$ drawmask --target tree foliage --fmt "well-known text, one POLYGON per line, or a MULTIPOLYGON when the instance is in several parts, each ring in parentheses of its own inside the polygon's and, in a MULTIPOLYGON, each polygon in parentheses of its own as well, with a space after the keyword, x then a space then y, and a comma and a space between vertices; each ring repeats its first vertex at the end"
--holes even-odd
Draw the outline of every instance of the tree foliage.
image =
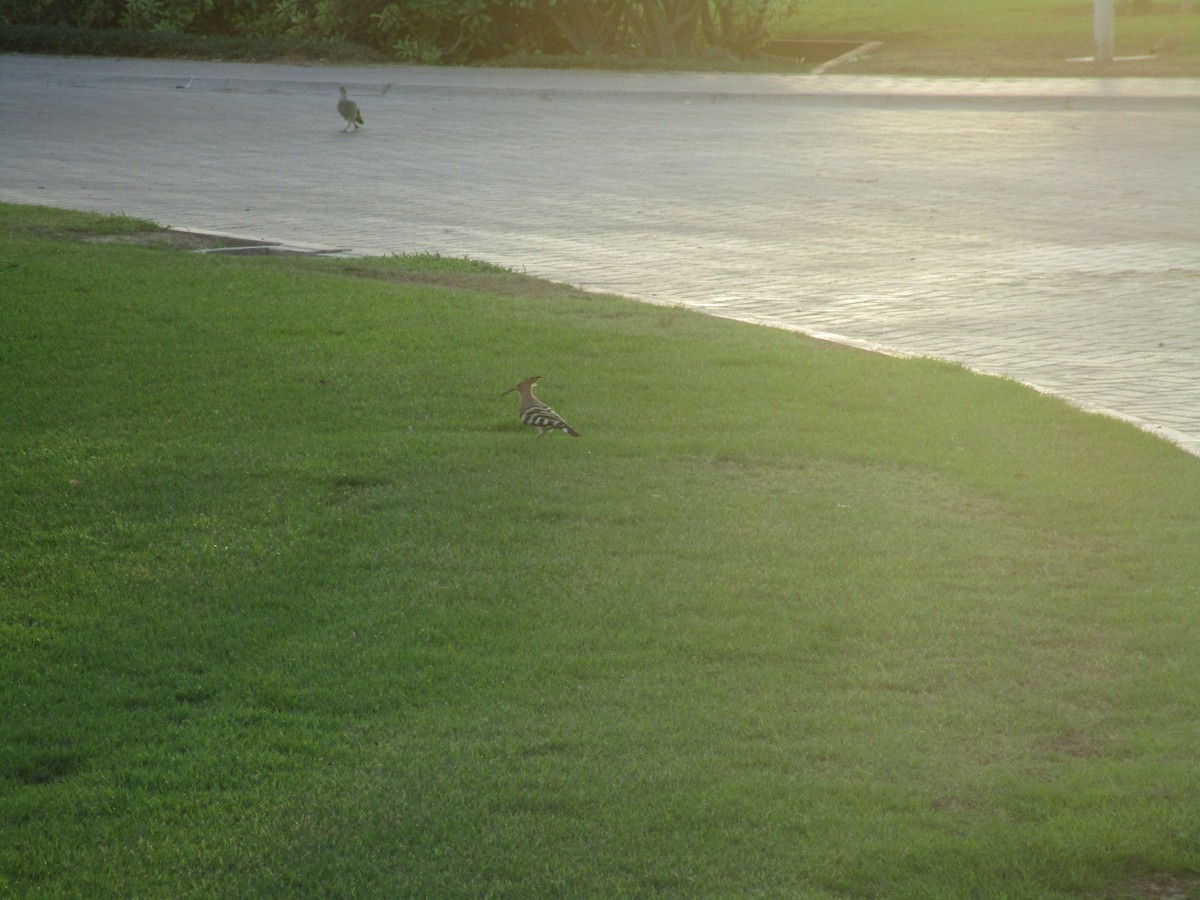
POLYGON ((649 58, 691 57, 709 52, 748 57, 762 44, 770 17, 791 11, 799 0, 0 0, 0 24, 65 25, 90 28, 130 28, 182 33, 343 39, 374 47, 396 60, 432 63, 488 60, 515 53, 616 55, 649 58))

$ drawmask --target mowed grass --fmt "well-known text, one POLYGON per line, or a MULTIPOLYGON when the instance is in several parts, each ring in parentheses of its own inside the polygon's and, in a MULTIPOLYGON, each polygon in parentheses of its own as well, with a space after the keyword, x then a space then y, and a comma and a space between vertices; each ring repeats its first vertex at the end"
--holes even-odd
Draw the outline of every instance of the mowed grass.
POLYGON ((1200 77, 1200 12, 1183 14, 1181 0, 1153 0, 1150 15, 1129 14, 1130 4, 1115 0, 1114 55, 1127 57, 1154 55, 1153 59, 1123 61, 1099 68, 1091 63, 1066 62, 1072 58, 1094 55, 1092 0, 803 0, 794 15, 774 28, 778 34, 795 34, 811 39, 882 41, 883 45, 870 55, 833 70, 839 73, 974 76, 1127 76, 1200 77), (1178 46, 1158 53, 1154 48, 1162 38, 1177 39, 1178 46))
POLYGON ((1015 384, 940 363, 873 356, 776 331, 574 291, 468 261, 227 259, 95 240, 142 223, 0 206, 0 779, 0 893, 21 896, 493 896, 1100 897, 1193 895, 1200 889, 1200 460, 1122 423, 1076 411, 1015 384), (541 373, 540 394, 584 434, 540 438, 517 422, 512 383, 541 373))

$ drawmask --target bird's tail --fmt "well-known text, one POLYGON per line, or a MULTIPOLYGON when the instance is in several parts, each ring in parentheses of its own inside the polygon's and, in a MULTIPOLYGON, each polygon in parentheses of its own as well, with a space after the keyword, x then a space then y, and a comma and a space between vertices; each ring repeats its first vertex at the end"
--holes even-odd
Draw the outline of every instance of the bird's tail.
POLYGON ((566 426, 565 430, 565 434, 576 437, 581 436, 581 433, 569 426, 566 426))

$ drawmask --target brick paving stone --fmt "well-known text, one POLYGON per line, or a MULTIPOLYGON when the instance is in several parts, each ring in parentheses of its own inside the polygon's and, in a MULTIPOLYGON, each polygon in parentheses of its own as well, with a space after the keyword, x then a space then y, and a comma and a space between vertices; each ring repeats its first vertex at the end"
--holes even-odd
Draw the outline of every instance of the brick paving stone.
POLYGON ((859 346, 944 358, 1030 383, 1088 408, 1112 412, 1200 453, 1200 79, 925 79, 259 65, 165 60, 66 59, 0 55, 0 199, 137 215, 170 225, 369 253, 429 252, 481 258, 570 283, 831 337, 859 346), (367 128, 347 136, 334 108, 337 84, 347 84, 363 108, 367 128))

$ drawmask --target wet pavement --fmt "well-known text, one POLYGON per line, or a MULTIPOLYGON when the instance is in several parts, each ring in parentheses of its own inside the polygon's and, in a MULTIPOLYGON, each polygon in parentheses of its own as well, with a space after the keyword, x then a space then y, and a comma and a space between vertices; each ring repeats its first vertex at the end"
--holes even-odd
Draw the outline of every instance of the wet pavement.
POLYGON ((1113 413, 1200 453, 1200 79, 917 79, 871 77, 619 73, 405 67, 335 67, 3 55, 0 63, 0 200, 134 215, 172 226, 373 254, 427 252, 484 259, 561 281, 814 334, 873 349, 933 356, 1020 380, 1090 409, 1113 413), (366 129, 345 135, 335 108, 340 83, 363 108, 366 129))

